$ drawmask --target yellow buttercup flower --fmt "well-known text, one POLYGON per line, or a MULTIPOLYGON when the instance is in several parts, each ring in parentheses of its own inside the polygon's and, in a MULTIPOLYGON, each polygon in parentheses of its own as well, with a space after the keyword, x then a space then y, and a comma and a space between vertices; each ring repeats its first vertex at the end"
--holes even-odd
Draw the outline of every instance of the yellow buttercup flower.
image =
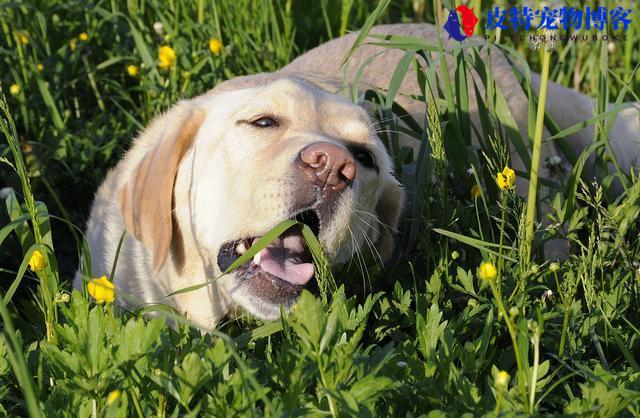
POLYGON ((13 83, 9 88, 10 94, 14 96, 18 95, 20 93, 21 89, 20 85, 13 83))
POLYGON ((99 278, 93 279, 88 283, 87 288, 89 293, 95 300, 97 304, 106 303, 112 303, 115 299, 115 288, 114 284, 110 281, 104 275, 99 278))
POLYGON ((29 32, 27 31, 18 31, 16 34, 16 36, 18 40, 21 44, 25 45, 29 44, 30 38, 29 32))
POLYGON ((490 262, 482 262, 478 268, 477 273, 478 278, 482 280, 491 281, 495 279, 497 275, 497 270, 494 264, 490 262))
POLYGON ((496 182, 498 186, 501 190, 512 189, 515 185, 516 176, 515 171, 507 166, 506 165, 502 172, 498 173, 496 177, 496 182))
POLYGON ((478 198, 482 195, 482 191, 479 185, 475 184, 471 189, 470 193, 473 199, 477 199, 478 198))
POLYGON ((138 66, 131 64, 133 65, 128 65, 126 68, 126 70, 129 76, 134 77, 138 76, 139 70, 138 66))
POLYGON ((216 38, 211 38, 213 39, 209 39, 208 44, 210 50, 214 55, 218 55, 222 51, 223 47, 221 40, 216 38))
POLYGON ((110 406, 118 400, 121 396, 121 391, 117 389, 111 391, 107 396, 106 402, 107 406, 110 406))
POLYGON ((44 69, 44 67, 42 63, 38 63, 36 66, 37 70, 40 72, 42 72, 44 69))
POLYGON ((43 270, 47 265, 47 261, 45 257, 39 250, 35 250, 32 254, 30 258, 28 263, 31 270, 35 272, 43 270))
POLYGON ((69 42, 69 47, 72 52, 76 50, 77 46, 77 38, 72 38, 69 42))
POLYGON ((89 36, 87 32, 83 32, 79 34, 78 37, 80 40, 81 41, 85 42, 86 41, 89 39, 89 36))
POLYGON ((169 46, 166 45, 159 48, 158 55, 159 62, 158 66, 162 69, 167 69, 171 68, 174 64, 176 57, 175 51, 169 46))
POLYGON ((505 371, 502 371, 498 372, 495 378, 495 387, 500 391, 506 389, 509 383, 510 379, 510 374, 505 371))

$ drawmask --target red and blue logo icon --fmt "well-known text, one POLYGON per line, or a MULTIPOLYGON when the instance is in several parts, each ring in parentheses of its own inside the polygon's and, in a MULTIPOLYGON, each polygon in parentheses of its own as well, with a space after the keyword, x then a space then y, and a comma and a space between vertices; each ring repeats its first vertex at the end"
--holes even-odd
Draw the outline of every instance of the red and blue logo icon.
POLYGON ((444 26, 444 28, 450 36, 448 37, 460 42, 472 36, 475 28, 479 20, 473 11, 473 10, 463 5, 462 5, 453 10, 450 11, 447 21, 444 26), (458 12, 461 14, 459 19, 458 12))

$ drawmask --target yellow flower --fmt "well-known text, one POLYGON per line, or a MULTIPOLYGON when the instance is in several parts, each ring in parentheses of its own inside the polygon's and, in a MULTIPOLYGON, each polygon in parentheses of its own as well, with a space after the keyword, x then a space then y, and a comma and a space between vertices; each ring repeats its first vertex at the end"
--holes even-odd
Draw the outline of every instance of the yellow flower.
POLYGON ((89 38, 89 36, 87 32, 83 32, 79 34, 78 37, 80 40, 81 41, 86 42, 89 38))
POLYGON ((166 45, 159 48, 158 55, 159 62, 158 66, 162 69, 167 69, 173 66, 175 61, 176 57, 175 51, 169 46, 166 45))
POLYGON ((88 291, 91 296, 95 299, 96 303, 100 304, 105 302, 112 303, 115 299, 115 288, 114 284, 110 281, 104 275, 99 278, 94 279, 89 282, 87 286, 88 291))
POLYGON ((549 267, 549 270, 554 273, 560 270, 560 264, 556 262, 552 263, 551 263, 549 267))
POLYGON ((470 192, 473 199, 476 199, 480 197, 482 193, 482 191, 479 185, 478 186, 477 184, 472 187, 470 192))
POLYGON ((11 85, 9 89, 11 95, 15 96, 19 94, 21 90, 21 88, 19 84, 15 84, 15 83, 11 85))
POLYGON ((47 261, 43 254, 38 250, 35 250, 32 254, 30 258, 28 263, 31 270, 35 272, 43 270, 47 265, 47 261))
POLYGON ((116 389, 112 391, 107 395, 107 397, 106 402, 107 406, 111 406, 114 403, 119 399, 121 395, 121 391, 117 389, 116 389))
POLYGON ((77 38, 72 38, 69 42, 69 47, 72 52, 76 50, 77 44, 77 38))
POLYGON ((38 63, 36 66, 37 70, 40 72, 42 72, 44 69, 44 67, 42 63, 38 63))
POLYGON ((502 371, 498 372, 495 378, 495 387, 500 391, 506 389, 509 383, 510 379, 510 375, 505 371, 502 371))
POLYGON ((25 45, 29 44, 30 37, 28 31, 18 31, 16 34, 16 36, 18 40, 21 44, 25 45))
POLYGON ((134 77, 136 77, 137 76, 139 72, 139 68, 135 65, 128 65, 126 68, 126 70, 129 76, 134 77))
POLYGON ((208 44, 210 50, 214 55, 218 55, 222 51, 223 47, 221 40, 216 38, 211 38, 213 39, 209 39, 208 44))
POLYGON ((497 270, 494 264, 490 262, 482 262, 478 268, 477 272, 477 276, 482 280, 491 281, 495 279, 497 275, 497 270))
POLYGON ((508 189, 512 189, 515 185, 516 176, 515 171, 507 166, 506 165, 501 173, 497 173, 496 182, 498 186, 501 190, 508 189))

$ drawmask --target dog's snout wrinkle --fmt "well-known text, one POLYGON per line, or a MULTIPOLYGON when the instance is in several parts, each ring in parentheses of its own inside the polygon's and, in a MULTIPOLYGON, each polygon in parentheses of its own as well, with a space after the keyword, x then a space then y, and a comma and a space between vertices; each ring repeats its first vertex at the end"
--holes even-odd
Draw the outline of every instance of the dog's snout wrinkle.
POLYGON ((311 182, 326 189, 329 188, 335 191, 340 191, 351 185, 356 175, 356 164, 354 159, 350 152, 345 148, 339 145, 327 142, 317 142, 307 146, 300 151, 299 157, 303 164, 303 169, 311 182))

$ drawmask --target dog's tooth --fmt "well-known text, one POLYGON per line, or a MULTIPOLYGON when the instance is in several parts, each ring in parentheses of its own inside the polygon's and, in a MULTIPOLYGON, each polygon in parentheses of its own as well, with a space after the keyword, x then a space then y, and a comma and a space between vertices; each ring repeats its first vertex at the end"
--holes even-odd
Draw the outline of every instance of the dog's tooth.
POLYGON ((254 264, 259 265, 261 260, 260 252, 258 252, 258 253, 254 255, 253 260, 254 264))
POLYGON ((241 255, 245 253, 247 248, 246 247, 244 241, 238 244, 235 249, 237 253, 241 255))

